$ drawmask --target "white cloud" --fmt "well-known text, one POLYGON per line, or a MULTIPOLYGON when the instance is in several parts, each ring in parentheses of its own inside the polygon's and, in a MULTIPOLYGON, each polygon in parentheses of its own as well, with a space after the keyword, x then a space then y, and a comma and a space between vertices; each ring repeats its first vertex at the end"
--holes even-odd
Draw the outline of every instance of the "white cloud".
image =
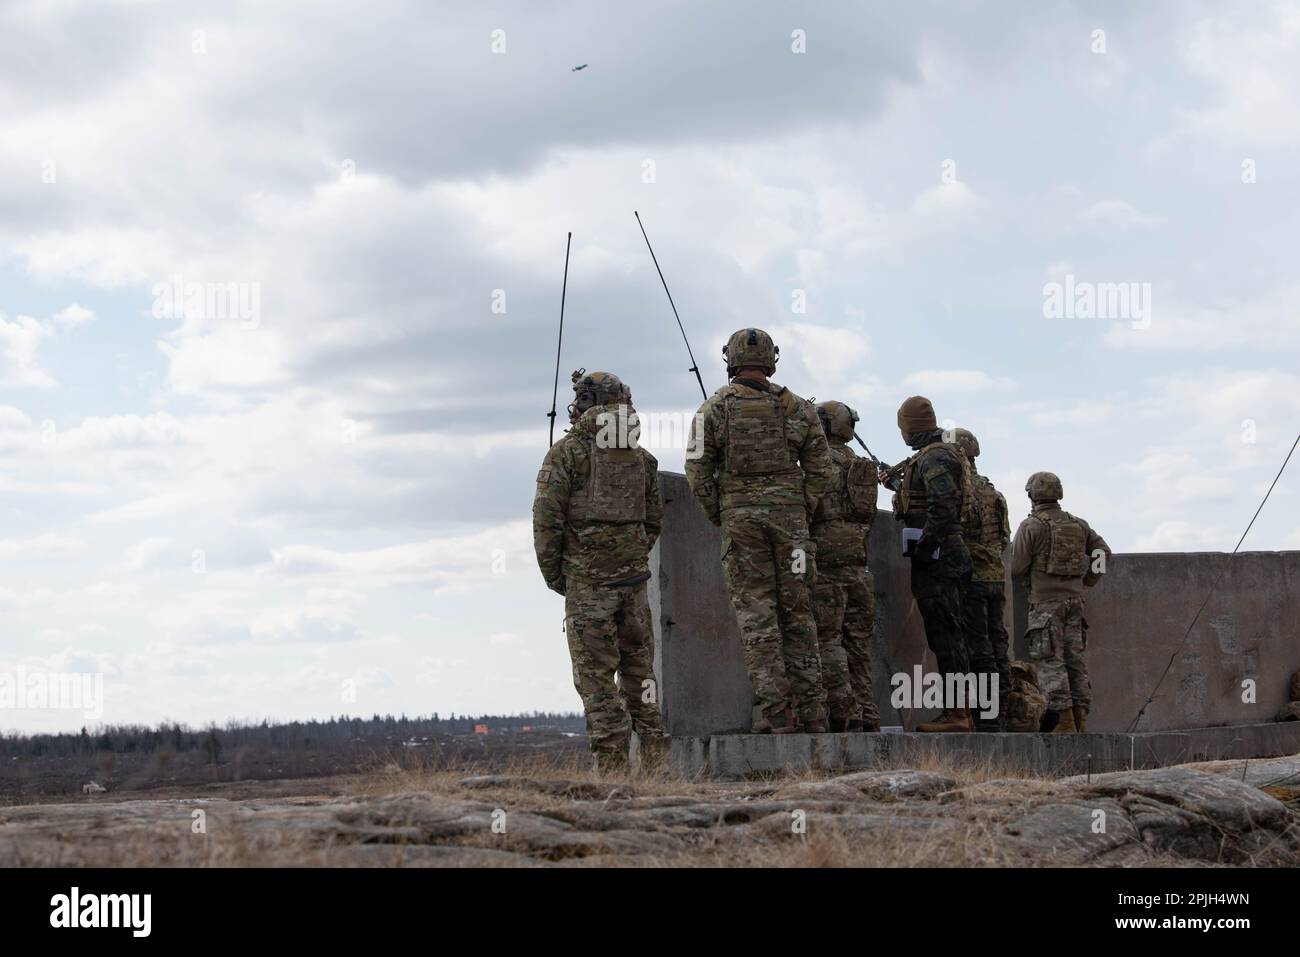
POLYGON ((926 369, 906 375, 902 381, 903 388, 914 389, 924 393, 980 392, 990 390, 1009 390, 1014 388, 1015 384, 1011 379, 1003 377, 994 377, 980 370, 944 370, 926 369))
POLYGON ((1162 220, 1158 217, 1142 213, 1127 201, 1115 199, 1097 201, 1079 214, 1079 220, 1088 224, 1121 229, 1147 227, 1159 224, 1162 220))

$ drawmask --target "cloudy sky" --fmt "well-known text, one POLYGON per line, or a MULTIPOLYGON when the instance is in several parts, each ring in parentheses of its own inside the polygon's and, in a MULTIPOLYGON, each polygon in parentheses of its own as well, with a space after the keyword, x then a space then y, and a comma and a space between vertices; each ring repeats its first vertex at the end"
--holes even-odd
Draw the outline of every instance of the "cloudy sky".
MULTIPOLYGON (((711 390, 725 381, 719 348, 734 327, 762 325, 783 348, 777 379, 803 395, 853 403, 874 451, 890 462, 903 455, 893 413, 915 391, 983 441, 982 464, 1022 516, 1026 475, 1046 467, 1062 475, 1067 501, 1119 550, 1231 550, 1295 436, 1300 415, 1300 278, 1295 267, 1300 181, 1300 4, 1252 2, 866 4, 854 3, 166 3, 9 0, 0 12, 0 668, 103 673, 106 722, 579 708, 561 631, 562 599, 544 590, 532 556, 528 509, 546 438, 565 234, 574 231, 562 378, 577 365, 620 373, 645 413, 688 414, 700 401, 684 349, 631 211, 644 218, 711 390), (1052 314, 1052 290, 1106 290, 1133 290, 1124 308, 1052 314)), ((1245 547, 1300 548, 1300 473, 1289 471, 1245 547)), ((0 730, 78 728, 79 711, 0 711, 0 730)), ((681 469, 681 448, 658 448, 662 468, 681 469)))

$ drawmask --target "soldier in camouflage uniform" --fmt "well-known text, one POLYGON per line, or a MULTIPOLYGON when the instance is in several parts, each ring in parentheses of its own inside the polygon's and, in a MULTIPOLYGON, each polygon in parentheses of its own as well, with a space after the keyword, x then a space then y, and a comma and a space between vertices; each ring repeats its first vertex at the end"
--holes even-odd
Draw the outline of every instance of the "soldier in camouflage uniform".
POLYGON ((724 351, 731 381, 706 400, 695 417, 685 469, 690 487, 709 520, 722 528, 722 558, 728 589, 744 644, 747 667, 762 715, 753 732, 825 731, 826 694, 822 682, 811 593, 816 573, 814 544, 809 533, 808 516, 831 485, 835 474, 824 433, 812 404, 770 381, 780 353, 765 331, 750 328, 733 333, 724 351))
MULTIPOLYGON (((970 507, 972 492, 967 460, 955 446, 945 441, 930 400, 921 396, 909 397, 901 406, 896 417, 904 442, 915 452, 881 479, 894 491, 894 515, 904 526, 904 540, 919 534, 919 539, 908 543, 907 553, 911 559, 911 589, 924 623, 927 641, 948 686, 948 675, 969 675, 970 665, 963 629, 962 594, 972 570, 970 553, 962 537, 962 519, 970 507)), ((966 732, 975 730, 968 707, 957 707, 955 702, 946 702, 943 712, 936 721, 919 724, 916 730, 931 732, 966 732)))
POLYGON ((648 555, 661 529, 662 513, 655 457, 637 445, 639 426, 627 387, 608 372, 574 373, 575 402, 570 407, 572 427, 549 451, 538 474, 533 510, 533 533, 538 565, 549 588, 565 596, 566 628, 575 686, 583 702, 590 745, 600 771, 626 769, 630 730, 635 730, 640 740, 643 766, 662 763, 668 744, 662 730, 653 667, 653 635, 647 595, 648 555))
POLYGON ((966 429, 959 428, 954 431, 954 440, 969 462, 973 493, 973 506, 963 524, 963 536, 972 557, 972 579, 965 589, 963 611, 970 664, 975 674, 997 675, 998 717, 988 719, 976 715, 976 729, 980 731, 999 731, 1005 729, 1005 704, 1011 686, 1009 639, 1003 619, 1005 604, 1005 571, 1003 555, 1010 541, 1008 510, 1006 500, 986 476, 977 472, 976 459, 980 453, 980 445, 976 437, 966 429))
POLYGON ((1065 732, 1086 731, 1086 721, 1092 699, 1085 658, 1087 635, 1083 592, 1097 583, 1105 572, 1112 552, 1104 540, 1084 520, 1063 511, 1058 503, 1063 493, 1060 478, 1049 472, 1037 472, 1030 477, 1025 487, 1032 504, 1031 514, 1019 526, 1012 545, 1011 576, 1029 575, 1030 591, 1026 641, 1029 656, 1037 665, 1039 683, 1047 699, 1048 711, 1044 716, 1043 730, 1065 732))
POLYGON ((867 565, 867 541, 876 509, 878 474, 875 461, 859 457, 847 443, 853 436, 857 413, 842 402, 828 401, 817 406, 836 472, 835 482, 813 513, 811 531, 817 546, 817 577, 813 595, 822 671, 827 694, 830 731, 878 731, 880 723, 872 688, 871 654, 875 617, 874 579, 867 565))

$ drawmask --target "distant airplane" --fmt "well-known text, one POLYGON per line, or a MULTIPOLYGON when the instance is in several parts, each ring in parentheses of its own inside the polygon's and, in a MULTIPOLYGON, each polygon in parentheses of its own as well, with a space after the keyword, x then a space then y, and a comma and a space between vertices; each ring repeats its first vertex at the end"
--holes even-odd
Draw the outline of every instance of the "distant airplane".
POLYGON ((577 72, 586 68, 587 68, 588 64, 584 63, 584 64, 571 68, 571 72, 577 72))

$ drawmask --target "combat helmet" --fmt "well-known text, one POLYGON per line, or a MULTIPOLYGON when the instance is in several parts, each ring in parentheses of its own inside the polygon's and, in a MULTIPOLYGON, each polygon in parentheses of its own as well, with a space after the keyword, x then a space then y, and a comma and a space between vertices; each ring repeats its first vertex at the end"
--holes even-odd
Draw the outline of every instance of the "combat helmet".
POLYGON ((956 428, 953 434, 953 441, 958 446, 968 459, 972 461, 980 455, 980 445, 975 435, 965 428, 956 428))
POLYGON ((732 334, 722 351, 727 364, 728 376, 733 378, 742 367, 752 366, 764 369, 767 376, 774 374, 779 357, 779 348, 765 331, 755 328, 745 328, 732 334))
POLYGON ((631 393, 627 386, 614 374, 600 371, 588 372, 584 369, 577 369, 571 376, 575 398, 568 408, 571 423, 575 423, 586 410, 595 406, 620 401, 630 401, 631 393))
POLYGON ((831 400, 817 404, 816 409, 824 430, 828 436, 834 436, 847 442, 854 437, 855 423, 859 421, 859 417, 855 410, 843 403, 831 400))
POLYGON ((1063 496, 1063 490, 1060 480, 1054 473, 1046 472, 1036 472, 1027 479, 1025 489, 1032 502, 1051 501, 1059 501, 1063 496))

